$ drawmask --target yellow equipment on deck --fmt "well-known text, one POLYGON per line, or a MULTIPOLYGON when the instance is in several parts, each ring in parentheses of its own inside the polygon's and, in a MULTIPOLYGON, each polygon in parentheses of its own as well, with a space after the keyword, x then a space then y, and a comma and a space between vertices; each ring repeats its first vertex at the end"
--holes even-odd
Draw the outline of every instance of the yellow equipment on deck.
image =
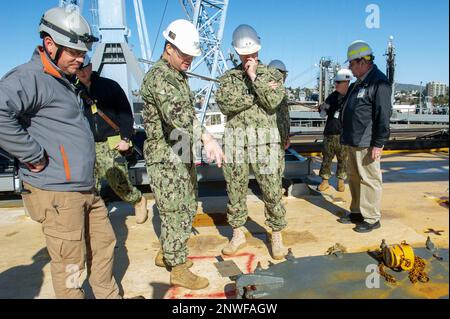
POLYGON ((387 267, 394 269, 401 269, 406 271, 410 271, 414 267, 415 257, 413 249, 410 245, 404 241, 400 244, 396 244, 384 247, 382 251, 383 253, 383 260, 387 267))

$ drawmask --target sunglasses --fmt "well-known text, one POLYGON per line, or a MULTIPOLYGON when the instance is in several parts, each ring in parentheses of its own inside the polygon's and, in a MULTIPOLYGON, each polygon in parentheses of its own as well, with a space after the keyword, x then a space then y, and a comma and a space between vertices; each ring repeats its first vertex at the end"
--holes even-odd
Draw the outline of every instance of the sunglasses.
POLYGON ((74 49, 62 46, 61 47, 62 49, 68 53, 71 57, 75 58, 79 58, 83 57, 84 58, 87 52, 83 51, 81 51, 74 49))

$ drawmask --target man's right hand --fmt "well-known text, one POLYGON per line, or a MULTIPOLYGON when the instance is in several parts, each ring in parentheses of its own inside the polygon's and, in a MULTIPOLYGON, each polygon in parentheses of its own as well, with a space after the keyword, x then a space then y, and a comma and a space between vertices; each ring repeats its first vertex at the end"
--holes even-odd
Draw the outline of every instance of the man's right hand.
POLYGON ((34 173, 38 173, 44 170, 48 163, 47 157, 45 155, 39 162, 34 164, 28 163, 24 163, 30 171, 34 173))
POLYGON ((203 145, 206 152, 207 158, 209 162, 215 161, 218 167, 221 168, 223 163, 226 162, 226 158, 224 154, 222 149, 215 139, 210 135, 205 133, 202 137, 203 145))
POLYGON ((255 81, 257 74, 256 75, 258 64, 258 60, 254 58, 251 58, 246 62, 244 67, 247 74, 252 81, 255 81))

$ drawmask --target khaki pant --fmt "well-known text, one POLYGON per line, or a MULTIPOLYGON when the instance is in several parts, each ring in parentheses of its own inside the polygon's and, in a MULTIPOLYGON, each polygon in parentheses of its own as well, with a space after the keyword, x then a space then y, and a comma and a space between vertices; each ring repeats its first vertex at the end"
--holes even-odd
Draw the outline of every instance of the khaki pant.
POLYGON ((348 173, 349 183, 352 199, 350 207, 351 212, 356 213, 361 213, 365 221, 371 224, 375 223, 380 220, 381 216, 380 207, 381 207, 382 187, 382 175, 380 165, 380 159, 372 160, 371 155, 371 148, 365 148, 349 147, 348 173))
POLYGON ((97 299, 121 298, 116 282, 112 275, 114 250, 116 241, 115 235, 107 214, 107 209, 100 197, 91 192, 58 192, 41 190, 25 183, 22 197, 25 206, 33 220, 41 223, 51 261, 51 271, 54 290, 57 298, 78 299, 84 298, 84 293, 81 288, 80 278, 87 262, 88 279, 97 299))

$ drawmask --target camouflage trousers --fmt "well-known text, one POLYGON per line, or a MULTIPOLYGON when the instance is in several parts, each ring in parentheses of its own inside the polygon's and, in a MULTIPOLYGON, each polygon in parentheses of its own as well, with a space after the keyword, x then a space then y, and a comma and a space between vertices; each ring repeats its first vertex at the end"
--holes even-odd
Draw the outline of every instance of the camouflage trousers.
POLYGON ((323 178, 321 179, 327 180, 331 178, 331 172, 332 162, 335 155, 338 161, 336 174, 337 178, 346 180, 347 174, 346 167, 348 159, 348 150, 345 145, 341 145, 340 140, 340 135, 325 135, 324 140, 323 158, 319 175, 323 178))
POLYGON ((197 178, 195 164, 188 164, 182 163, 176 164, 167 162, 165 163, 147 163, 147 170, 151 187, 154 194, 161 221, 161 231, 160 240, 164 254, 164 258, 168 265, 173 266, 185 263, 188 255, 187 242, 191 233, 193 220, 197 209, 197 178))
POLYGON ((247 220, 248 216, 248 210, 246 201, 249 179, 249 170, 252 169, 263 195, 263 201, 265 205, 265 211, 266 225, 275 231, 279 231, 285 228, 287 224, 285 217, 286 211, 282 203, 282 178, 284 171, 284 148, 280 147, 275 151, 270 152, 271 145, 264 145, 251 148, 243 148, 239 153, 239 158, 244 160, 237 161, 235 156, 230 156, 226 153, 228 162, 223 167, 223 171, 227 186, 228 199, 227 212, 227 219, 232 228, 237 228, 243 226, 247 220), (268 156, 256 156, 256 160, 248 153, 257 154, 261 151, 265 152, 268 156))
POLYGON ((112 190, 125 202, 133 204, 133 205, 141 200, 142 196, 141 192, 136 188, 134 187, 129 179, 126 159, 116 150, 110 150, 107 142, 96 142, 96 155, 95 170, 94 174, 97 192, 101 192, 101 182, 105 178, 112 190))

